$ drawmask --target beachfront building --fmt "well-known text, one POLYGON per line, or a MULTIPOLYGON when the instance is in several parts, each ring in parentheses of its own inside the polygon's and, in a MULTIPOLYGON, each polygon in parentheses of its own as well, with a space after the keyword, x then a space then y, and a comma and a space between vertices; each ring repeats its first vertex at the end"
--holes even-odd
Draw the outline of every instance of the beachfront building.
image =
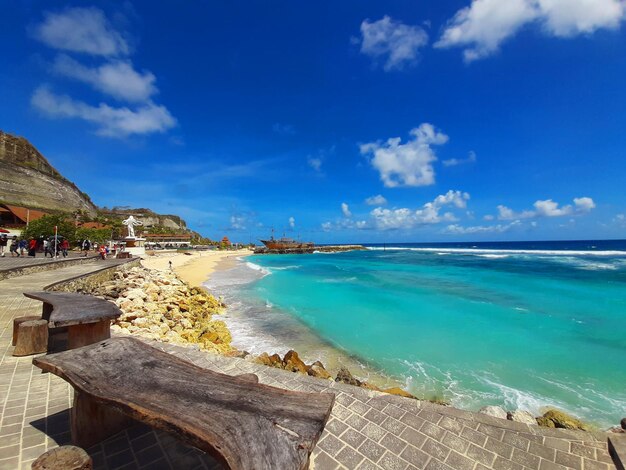
POLYGON ((0 228, 8 230, 10 235, 15 235, 19 236, 23 230, 27 227, 29 223, 48 214, 42 211, 6 204, 0 204, 0 228))
POLYGON ((189 234, 145 234, 142 236, 146 239, 145 244, 145 248, 175 249, 176 248, 189 248, 191 245, 191 240, 192 236, 189 234))

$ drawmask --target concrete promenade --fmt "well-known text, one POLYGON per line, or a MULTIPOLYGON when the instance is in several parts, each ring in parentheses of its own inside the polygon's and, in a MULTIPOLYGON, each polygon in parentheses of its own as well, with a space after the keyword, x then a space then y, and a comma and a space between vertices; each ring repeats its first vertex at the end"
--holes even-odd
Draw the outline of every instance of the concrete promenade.
MULTIPOLYGON (((438 470, 528 469, 541 470, 571 469, 584 470, 607 470, 615 468, 607 452, 606 434, 547 429, 502 420, 484 415, 393 396, 266 367, 240 359, 223 357, 163 343, 149 342, 154 346, 206 368, 228 374, 256 373, 262 383, 287 389, 315 392, 328 391, 336 394, 336 401, 326 428, 312 455, 311 469, 368 469, 381 468, 391 470, 419 469, 438 470)), ((35 458, 51 448, 69 443, 69 410, 72 399, 72 389, 66 382, 51 374, 45 374, 31 365, 32 357, 16 358, 11 356, 12 319, 16 317, 41 312, 41 303, 24 297, 21 292, 41 289, 48 284, 99 270, 107 263, 95 260, 73 266, 6 279, 0 282, 0 470, 28 469, 35 458)), ((179 442, 169 434, 139 424, 87 450, 93 457, 96 469, 211 469, 220 467, 212 458, 179 442)))

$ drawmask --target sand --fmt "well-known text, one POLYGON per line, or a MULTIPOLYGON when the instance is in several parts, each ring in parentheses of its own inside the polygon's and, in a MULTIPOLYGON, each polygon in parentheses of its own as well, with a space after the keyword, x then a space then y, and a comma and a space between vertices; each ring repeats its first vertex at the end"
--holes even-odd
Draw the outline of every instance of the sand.
POLYGON ((195 251, 190 254, 186 254, 181 252, 171 252, 161 253, 157 252, 152 256, 147 255, 142 261, 142 265, 147 268, 165 271, 170 269, 170 260, 173 271, 183 280, 193 286, 201 286, 210 276, 214 272, 232 268, 236 263, 236 259, 245 256, 252 254, 252 250, 242 249, 235 251, 195 251))

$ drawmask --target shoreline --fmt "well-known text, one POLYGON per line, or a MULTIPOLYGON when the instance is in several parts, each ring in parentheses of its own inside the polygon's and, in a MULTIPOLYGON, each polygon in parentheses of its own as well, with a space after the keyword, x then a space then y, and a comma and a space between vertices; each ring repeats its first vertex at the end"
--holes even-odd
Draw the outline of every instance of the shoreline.
POLYGON ((237 258, 249 256, 254 253, 248 249, 243 249, 235 251, 216 251, 218 250, 160 253, 156 253, 153 255, 149 255, 142 259, 141 264, 148 269, 155 269, 161 271, 170 271, 170 261, 172 269, 178 277, 193 287, 201 287, 206 290, 203 284, 208 280, 213 273, 229 269, 235 266, 237 258))

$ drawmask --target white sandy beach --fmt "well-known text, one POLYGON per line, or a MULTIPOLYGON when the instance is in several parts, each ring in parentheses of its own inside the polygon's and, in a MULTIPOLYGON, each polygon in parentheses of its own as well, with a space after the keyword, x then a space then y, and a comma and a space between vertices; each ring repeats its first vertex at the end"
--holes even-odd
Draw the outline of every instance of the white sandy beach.
POLYGON ((194 251, 187 254, 180 252, 171 252, 161 253, 157 252, 153 255, 147 255, 142 261, 142 265, 147 268, 165 271, 170 269, 170 260, 171 262, 171 267, 178 276, 186 282, 193 286, 201 286, 209 277, 214 272, 231 268, 236 263, 236 259, 243 256, 249 256, 253 252, 247 248, 235 251, 219 251, 215 250, 207 251, 194 251))

